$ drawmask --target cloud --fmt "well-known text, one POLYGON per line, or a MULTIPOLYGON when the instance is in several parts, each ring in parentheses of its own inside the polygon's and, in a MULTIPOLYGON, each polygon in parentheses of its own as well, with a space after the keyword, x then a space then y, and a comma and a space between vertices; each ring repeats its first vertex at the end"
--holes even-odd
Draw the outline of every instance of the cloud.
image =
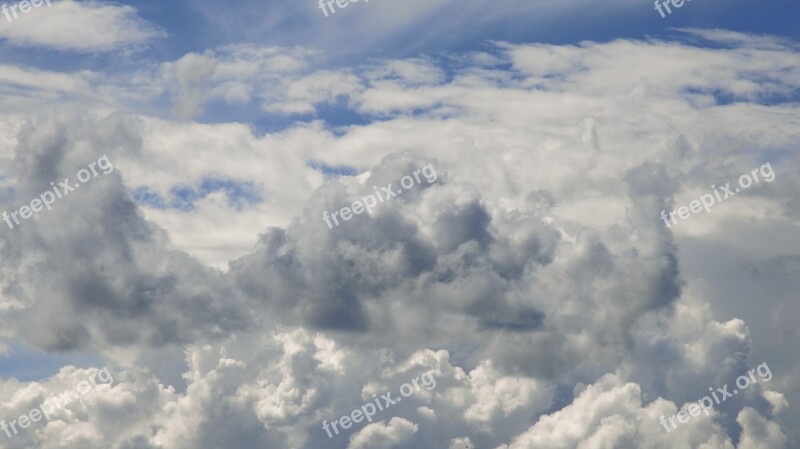
POLYGON ((615 376, 607 375, 588 387, 567 407, 550 415, 540 417, 539 421, 527 431, 513 440, 510 445, 502 445, 501 449, 584 447, 622 447, 631 446, 645 448, 669 446, 705 447, 723 449, 734 449, 733 443, 710 418, 700 415, 668 434, 659 423, 659 417, 664 414, 674 415, 674 406, 660 399, 644 407, 641 402, 641 391, 636 384, 620 382, 615 376))
POLYGON ((182 118, 193 118, 201 113, 203 104, 206 100, 207 90, 204 85, 214 71, 216 64, 213 53, 208 52, 202 55, 188 54, 175 63, 175 68, 178 80, 179 88, 175 106, 175 114, 182 118))
POLYGON ((412 423, 402 418, 393 418, 388 424, 374 423, 369 425, 352 437, 347 449, 389 449, 394 448, 405 442, 417 431, 418 427, 412 423))
MULTIPOLYGON (((0 165, 14 191, 2 206, 10 211, 107 151, 116 171, 61 200, 57 207, 16 229, 0 228, 0 318, 3 338, 24 340, 53 352, 89 347, 119 365, 120 384, 96 402, 13 445, 45 446, 66 440, 87 447, 193 448, 230 447, 452 447, 457 443, 508 449, 531 447, 778 447, 792 438, 792 404, 799 386, 792 344, 758 349, 759 335, 771 335, 774 320, 745 309, 778 303, 791 317, 796 239, 783 238, 797 221, 797 105, 791 97, 799 84, 796 51, 787 45, 765 50, 747 38, 724 51, 676 42, 623 40, 574 46, 499 44, 489 53, 445 59, 381 60, 348 70, 314 68, 306 50, 244 47, 190 55, 145 72, 176 91, 179 109, 191 116, 219 101, 268 109, 293 105, 315 113, 334 102, 363 119, 341 127, 316 119, 263 134, 242 123, 195 123, 74 108, 4 124, 6 155, 0 165), (716 183, 750 171, 764 160, 773 161, 777 180, 668 230, 658 214, 716 183), (766 359, 776 377, 668 434, 658 420, 739 375, 766 359), (410 396, 369 423, 329 439, 321 425, 429 370, 436 378, 437 388, 410 396), (330 230, 321 217, 430 164, 438 176, 330 230), (763 289, 733 301, 698 278, 706 276, 758 278, 763 289), (132 198, 141 188, 163 199, 181 191, 193 207, 164 207, 132 198), (353 167, 353 173, 328 178, 314 166, 353 167), (164 383, 163 365, 183 374, 183 382, 164 383), (235 201, 237 186, 261 201, 235 201), (106 428, 107 415, 131 426, 106 428), (757 84, 754 74, 772 72, 768 83, 757 84), (285 79, 281 85, 263 87, 264 79, 285 79), (226 271, 208 267, 231 261, 226 271)), ((43 394, 35 385, 8 380, 2 390, 11 400, 10 415, 43 394)), ((777 324, 792 343, 791 319, 777 324)))
MULTIPOLYGON (((155 345, 188 340, 194 324, 184 328, 171 312, 159 311, 163 307, 174 307, 179 303, 162 301, 165 294, 187 305, 193 303, 191 315, 202 316, 211 329, 220 330, 246 317, 231 307, 220 315, 211 311, 222 300, 223 285, 211 286, 217 274, 182 253, 166 250, 166 234, 146 222, 124 188, 117 170, 64 197, 40 220, 29 221, 15 229, 4 228, 0 239, 4 242, 2 252, 7 261, 29 258, 35 261, 22 270, 4 271, 1 280, 11 295, 4 295, 4 306, 14 309, 11 313, 25 338, 44 348, 63 351, 86 346, 89 341, 97 337, 115 344, 146 340, 155 345), (37 284, 31 298, 23 293, 30 278, 48 279, 37 284), (146 316, 153 318, 150 329, 144 332, 137 321, 146 316), (76 221, 67 217, 80 210, 83 219, 76 221), (204 278, 210 282, 203 287, 197 281, 204 278), (58 236, 68 233, 72 238, 65 240, 58 236), (51 319, 49 315, 55 310, 61 311, 51 319)), ((112 161, 118 155, 137 151, 140 144, 135 120, 114 116, 97 123, 86 116, 61 116, 37 126, 24 125, 18 137, 22 156, 16 160, 17 183, 15 187, 16 198, 31 198, 52 187, 49 183, 69 178, 74 182, 76 171, 101 156, 98 151, 107 152, 112 161), (106 132, 83 134, 96 125, 104 127, 106 132)))
POLYGON ((33 9, 27 14, 20 14, 18 18, 0 28, 0 37, 17 46, 42 47, 58 50, 86 53, 107 52, 143 45, 152 39, 165 36, 164 31, 140 18, 134 7, 108 4, 92 1, 79 2, 71 0, 60 0, 33 9))
POLYGON ((781 430, 779 425, 762 417, 754 410, 748 407, 742 410, 739 414, 737 420, 743 429, 741 442, 738 449, 772 448, 777 449, 786 447, 788 440, 786 436, 781 430))

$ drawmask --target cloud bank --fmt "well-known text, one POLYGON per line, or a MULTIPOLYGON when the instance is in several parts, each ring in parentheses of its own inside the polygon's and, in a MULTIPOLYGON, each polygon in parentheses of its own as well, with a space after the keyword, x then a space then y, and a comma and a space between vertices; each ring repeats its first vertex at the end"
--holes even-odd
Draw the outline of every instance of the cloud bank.
MULTIPOLYGON (((315 69, 306 50, 229 47, 146 68, 128 80, 94 84, 83 101, 26 122, 10 111, 4 125, 2 183, 13 190, 4 206, 22 202, 105 153, 114 163, 114 172, 82 188, 19 229, 0 228, 0 336, 52 351, 89 348, 114 362, 114 386, 3 443, 9 447, 156 448, 166 449, 231 447, 354 448, 482 447, 493 448, 642 447, 795 448, 799 367, 787 351, 760 349, 754 335, 772 327, 770 318, 732 313, 742 298, 728 302, 702 278, 743 272, 763 290, 759 300, 795 315, 798 200, 797 158, 800 61, 795 44, 723 33, 725 48, 672 41, 617 41, 570 46, 498 43, 493 51, 406 60, 378 60, 353 69, 315 69), (105 110, 109 92, 126 92, 145 76, 157 82, 152 102, 168 91, 179 116, 190 117, 221 104, 310 118, 275 132, 260 133, 241 123, 199 123, 105 110), (765 161, 771 161, 777 179, 668 230, 658 214, 765 161), (708 387, 729 383, 766 359, 775 377, 667 434, 658 420, 707 394, 708 387), (373 397, 429 370, 435 374, 437 388, 419 391, 368 423, 329 440, 321 421, 345 415, 373 397), (439 177, 330 230, 321 212, 338 209, 430 163, 439 177), (361 117, 359 123, 335 127, 314 116, 333 104, 361 117), (709 245, 731 260, 704 268, 692 245, 709 245), (352 168, 354 175, 331 177, 320 166, 352 168), (180 381, 164 381, 179 371, 180 381)), ((0 416, 15 417, 85 373, 70 367, 36 382, 0 381, 0 416)), ((782 347, 795 348, 799 336, 787 321, 782 347)), ((692 37, 718 43, 721 34, 691 30, 692 37)))

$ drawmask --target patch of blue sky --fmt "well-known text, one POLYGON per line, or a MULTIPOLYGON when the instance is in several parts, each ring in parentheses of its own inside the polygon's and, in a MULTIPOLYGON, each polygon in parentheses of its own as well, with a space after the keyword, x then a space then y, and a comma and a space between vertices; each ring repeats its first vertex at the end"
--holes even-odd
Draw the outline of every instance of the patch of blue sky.
POLYGON ((72 365, 84 368, 91 367, 104 367, 107 363, 104 358, 91 352, 82 351, 63 353, 48 353, 31 347, 23 342, 16 341, 6 342, 10 349, 6 354, 0 356, 0 378, 15 378, 24 382, 36 381, 50 377, 59 371, 62 366, 72 365))
POLYGON ((190 212, 195 209, 195 203, 213 193, 221 191, 225 193, 230 206, 238 210, 247 206, 261 203, 263 199, 256 185, 250 182, 246 182, 229 179, 209 177, 202 180, 199 185, 193 186, 184 185, 172 187, 167 198, 162 196, 146 187, 137 188, 131 192, 134 201, 140 204, 160 209, 175 209, 190 212))
POLYGON ((314 169, 323 173, 326 177, 333 178, 344 176, 353 176, 357 175, 362 172, 362 171, 353 167, 345 166, 331 166, 323 163, 311 161, 306 165, 314 169))
MULTIPOLYGON (((795 104, 800 102, 800 89, 794 88, 788 88, 784 90, 777 89, 756 95, 736 95, 732 92, 726 90, 716 89, 686 88, 683 93, 689 95, 704 95, 713 97, 717 106, 723 106, 738 103, 752 103, 771 106, 782 104, 795 104)), ((756 80, 750 80, 763 85, 764 80, 760 81, 756 80)))
POLYGON ((315 117, 324 121, 336 133, 339 127, 355 125, 367 125, 373 121, 368 116, 355 111, 344 97, 339 97, 335 103, 330 104, 326 103, 317 105, 315 117))
POLYGON ((772 148, 768 150, 760 149, 755 151, 757 154, 757 159, 759 164, 764 164, 769 163, 773 166, 773 170, 785 161, 793 156, 795 152, 788 148, 772 148))
POLYGON ((315 105, 315 112, 306 114, 279 114, 262 111, 259 106, 245 105, 247 106, 227 105, 215 102, 207 106, 201 122, 214 123, 236 121, 248 123, 255 135, 260 136, 269 133, 277 133, 296 127, 298 122, 306 123, 318 120, 322 121, 326 129, 333 134, 339 136, 347 132, 349 126, 367 125, 375 121, 374 117, 360 113, 352 108, 344 98, 340 97, 335 103, 331 104, 324 103, 315 105))
POLYGON ((3 187, 0 187, 0 204, 10 203, 13 202, 16 195, 16 189, 12 186, 7 186, 3 187))

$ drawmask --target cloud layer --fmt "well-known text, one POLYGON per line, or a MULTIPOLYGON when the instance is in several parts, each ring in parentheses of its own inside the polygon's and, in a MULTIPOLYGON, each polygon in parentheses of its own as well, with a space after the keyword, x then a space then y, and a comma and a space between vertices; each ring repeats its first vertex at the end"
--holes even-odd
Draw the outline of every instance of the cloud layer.
MULTIPOLYGON (((233 447, 352 448, 484 447, 496 449, 622 447, 782 448, 797 441, 793 403, 800 392, 798 366, 787 350, 758 351, 753 333, 769 332, 772 322, 757 315, 738 316, 704 278, 746 271, 755 286, 765 286, 762 301, 795 315, 798 202, 797 158, 800 61, 795 45, 776 39, 689 29, 691 37, 716 44, 701 46, 672 41, 617 41, 570 46, 498 43, 492 51, 400 60, 377 60, 352 69, 315 69, 312 51, 235 45, 146 68, 122 81, 98 77, 77 106, 66 99, 55 112, 25 121, 11 109, 4 122, 0 187, 12 189, 3 205, 9 211, 106 153, 116 169, 16 229, 0 228, 0 336, 52 351, 89 348, 113 360, 116 384, 5 443, 8 447, 159 448, 163 449, 233 447), (202 124, 143 114, 109 113, 110 103, 132 108, 168 97, 179 117, 193 117, 210 108, 255 108, 307 120, 268 134, 241 123, 202 124), (658 214, 766 162, 771 161, 777 178, 668 230, 658 214), (767 360, 775 377, 668 434, 658 421, 767 360), (435 373, 437 388, 417 393, 366 423, 330 440, 321 425, 429 370, 435 373), (334 228, 327 228, 321 214, 346 205, 431 163, 438 177, 334 228), (732 261, 702 268, 690 244, 718 247, 732 261), (335 127, 313 116, 337 106, 359 117, 356 124, 335 127), (146 79, 155 86, 134 103, 127 94, 146 79), (319 166, 350 168, 358 174, 333 178, 319 166)), ((69 366, 51 378, 26 384, 0 380, 0 417, 14 417, 86 373, 69 366)), ((796 347, 798 335, 787 321, 784 348, 796 347)))

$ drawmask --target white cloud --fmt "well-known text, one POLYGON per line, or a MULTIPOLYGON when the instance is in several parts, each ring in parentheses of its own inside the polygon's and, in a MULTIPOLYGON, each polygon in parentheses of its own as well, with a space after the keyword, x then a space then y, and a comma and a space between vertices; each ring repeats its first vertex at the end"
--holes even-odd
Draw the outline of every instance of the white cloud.
POLYGON ((202 112, 202 107, 206 100, 208 93, 208 89, 205 85, 216 68, 217 63, 212 52, 208 52, 202 55, 188 54, 175 62, 175 69, 179 84, 175 108, 175 113, 182 118, 194 118, 202 112))
POLYGON ((779 449, 786 448, 788 440, 778 424, 770 421, 762 417, 753 408, 747 407, 738 413, 737 421, 742 427, 742 434, 740 443, 737 449, 779 449))
POLYGON ((417 431, 418 427, 413 423, 402 418, 393 418, 387 424, 379 423, 370 424, 351 438, 348 449, 390 449, 398 447, 405 442, 417 431))
MULTIPOLYGON (((775 92, 790 92, 800 84, 795 49, 781 45, 766 51, 744 37, 733 49, 718 50, 671 42, 619 41, 573 47, 503 44, 489 57, 470 56, 455 69, 436 59, 381 61, 346 70, 316 70, 308 65, 308 51, 242 47, 189 56, 144 72, 169 87, 183 74, 182 110, 195 114, 207 99, 307 112, 338 99, 358 113, 384 118, 330 131, 319 121, 292 125, 279 132, 260 134, 242 123, 198 124, 147 117, 55 112, 48 117, 4 123, 2 173, 14 173, 15 204, 106 151, 115 164, 115 173, 65 198, 57 208, 12 230, 0 227, 0 319, 4 334, 53 351, 88 347, 114 358, 129 375, 104 399, 18 444, 49 446, 65 439, 86 448, 324 447, 330 441, 321 426, 423 372, 434 372, 437 388, 408 397, 369 423, 338 436, 334 447, 454 447, 461 442, 489 447, 734 447, 735 425, 743 429, 739 447, 781 447, 791 435, 792 403, 798 392, 792 313, 798 242, 784 229, 798 218, 797 104, 760 101, 775 92), (750 170, 760 158, 774 161, 776 183, 728 201, 723 208, 669 230, 660 221, 658 212, 712 184, 750 170), (658 420, 761 362, 765 350, 776 379, 667 434, 658 420), (167 199, 175 187, 195 187, 214 177, 252 185, 263 201, 237 208, 219 190, 197 201, 191 212, 132 203, 128 193, 142 187, 167 199), (321 212, 336 210, 430 162, 439 177, 329 231, 321 212), (731 271, 761 280, 764 289, 750 307, 782 303, 778 318, 733 310, 741 305, 699 281, 699 275, 730 276, 731 271), (160 386, 155 374, 138 372, 134 365, 156 366, 168 347, 186 348, 185 390, 160 386), (308 166, 311 161, 366 170, 361 176, 331 180, 308 166), (758 350, 756 344, 778 326, 785 344, 758 350), (692 250, 718 244, 702 268, 692 250), (714 90, 737 94, 739 103, 716 104, 714 90), (768 84, 753 83, 752 68, 776 74, 768 84), (123 433, 99 412, 111 408, 115 420, 132 423, 123 433), (227 273, 206 267, 234 259, 227 273)), ((34 391, 37 387, 8 380, 2 392, 34 391)), ((25 404, 16 399, 6 406, 14 413, 25 404)), ((52 89, 70 83, 55 77, 52 89)))
POLYGON ((0 28, 0 38, 5 39, 14 45, 44 47, 64 51, 87 52, 105 52, 142 45, 155 38, 162 37, 166 34, 153 25, 140 18, 134 8, 91 1, 59 0, 32 10, 0 28))
POLYGON ((623 383, 613 375, 607 375, 583 391, 572 404, 559 411, 547 416, 542 416, 536 424, 523 434, 517 437, 507 446, 501 446, 501 449, 525 449, 534 447, 545 449, 565 448, 622 447, 654 448, 667 447, 702 447, 710 449, 734 449, 733 445, 722 429, 715 425, 710 418, 700 415, 668 434, 658 420, 663 415, 672 416, 675 412, 674 406, 660 399, 646 406, 641 403, 641 392, 638 386, 632 383, 623 383))

